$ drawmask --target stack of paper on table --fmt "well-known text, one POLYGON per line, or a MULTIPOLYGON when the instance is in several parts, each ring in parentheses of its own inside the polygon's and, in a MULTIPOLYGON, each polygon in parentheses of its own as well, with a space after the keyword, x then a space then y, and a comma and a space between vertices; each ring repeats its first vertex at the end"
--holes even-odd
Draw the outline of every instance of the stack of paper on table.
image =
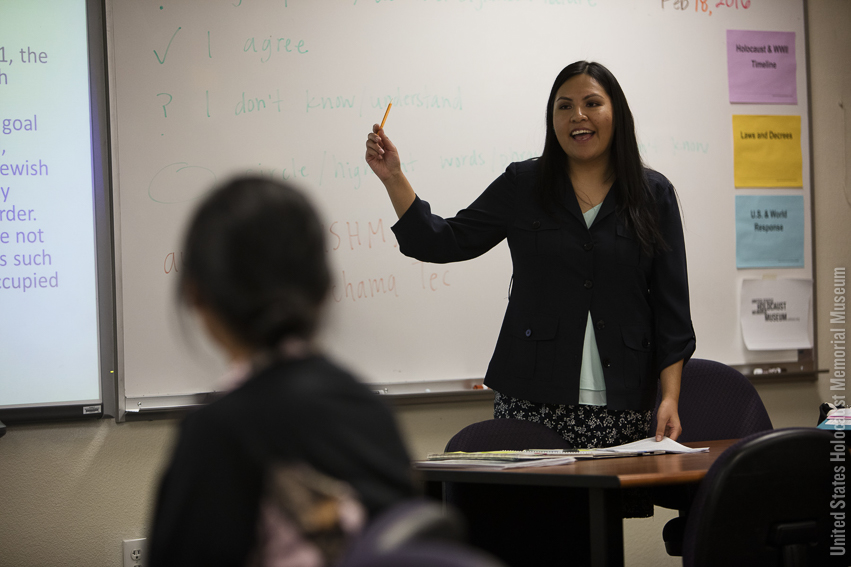
POLYGON ((421 468, 466 468, 507 469, 511 468, 551 466, 569 464, 575 461, 574 454, 559 450, 530 450, 526 451, 459 452, 429 454, 426 461, 416 461, 421 468))
POLYGON ((818 427, 821 429, 851 429, 851 408, 837 408, 829 411, 827 417, 818 427))
POLYGON ((457 452, 429 454, 426 461, 416 461, 419 468, 469 468, 500 469, 562 465, 571 463, 578 459, 593 459, 649 455, 669 453, 683 453, 706 452, 708 448, 689 448, 666 437, 658 442, 652 437, 631 443, 613 447, 572 451, 554 450, 499 451, 483 452, 457 452))

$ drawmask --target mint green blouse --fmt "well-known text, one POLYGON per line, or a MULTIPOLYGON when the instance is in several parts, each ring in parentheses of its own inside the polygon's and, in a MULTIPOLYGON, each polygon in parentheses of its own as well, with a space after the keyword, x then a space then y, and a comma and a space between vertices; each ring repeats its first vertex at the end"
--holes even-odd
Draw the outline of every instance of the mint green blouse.
MULTIPOLYGON (((606 389, 601 361, 596 342, 596 338, 592 322, 590 310, 587 319, 580 373, 580 381, 579 404, 601 406, 606 404, 606 389)), ((602 203, 601 203, 582 214, 589 229, 601 207, 602 203)))

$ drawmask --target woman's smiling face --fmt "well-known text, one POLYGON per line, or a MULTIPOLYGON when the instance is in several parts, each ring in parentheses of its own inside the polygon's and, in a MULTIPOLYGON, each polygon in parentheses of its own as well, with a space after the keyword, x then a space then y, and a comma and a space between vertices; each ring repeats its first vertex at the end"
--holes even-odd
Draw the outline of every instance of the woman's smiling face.
POLYGON ((568 157, 569 166, 581 164, 592 164, 598 161, 608 166, 613 132, 613 112, 611 100, 603 87, 591 75, 579 74, 566 81, 558 90, 555 99, 553 111, 553 126, 558 142, 568 157))

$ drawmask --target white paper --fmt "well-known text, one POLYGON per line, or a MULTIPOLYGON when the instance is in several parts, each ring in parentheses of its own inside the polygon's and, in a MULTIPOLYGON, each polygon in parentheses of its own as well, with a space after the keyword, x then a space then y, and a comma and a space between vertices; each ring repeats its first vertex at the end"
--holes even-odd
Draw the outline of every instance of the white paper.
POLYGON ((742 281, 741 302, 740 312, 743 336, 746 346, 750 350, 779 350, 809 348, 813 346, 810 334, 810 321, 812 290, 812 279, 747 279, 742 281))
POLYGON ((499 470, 516 468, 537 467, 553 466, 571 464, 577 460, 572 457, 560 457, 556 458, 545 458, 513 462, 501 461, 489 461, 481 459, 460 459, 432 461, 417 461, 417 466, 421 468, 443 469, 466 468, 464 469, 473 468, 493 470, 499 470))
POLYGON ((851 408, 836 408, 828 412, 826 423, 827 425, 836 426, 841 425, 847 428, 851 428, 851 408))
POLYGON ((693 448, 687 447, 667 437, 657 442, 653 436, 645 439, 618 446, 594 450, 598 451, 627 452, 658 453, 684 453, 707 452, 709 447, 699 448, 693 448))

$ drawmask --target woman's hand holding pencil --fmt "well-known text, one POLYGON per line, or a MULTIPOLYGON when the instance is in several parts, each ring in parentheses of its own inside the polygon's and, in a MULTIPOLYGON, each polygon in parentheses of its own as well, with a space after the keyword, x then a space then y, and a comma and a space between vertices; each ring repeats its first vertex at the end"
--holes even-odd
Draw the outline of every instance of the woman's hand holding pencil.
POLYGON ((378 124, 373 124, 373 132, 369 134, 366 144, 366 160, 369 166, 380 180, 384 182, 394 176, 401 173, 401 163, 397 149, 394 144, 390 141, 385 132, 378 124))
POLYGON ((397 148, 386 135, 384 128, 392 103, 389 103, 381 124, 374 124, 366 142, 366 162, 386 188, 398 217, 402 216, 414 200, 416 196, 413 190, 401 169, 401 162, 397 148))
POLYGON ((401 173, 401 164, 397 149, 386 136, 384 128, 392 103, 389 103, 380 126, 377 124, 373 125, 373 133, 368 135, 366 156, 366 160, 373 171, 379 178, 383 182, 392 176, 401 173))

